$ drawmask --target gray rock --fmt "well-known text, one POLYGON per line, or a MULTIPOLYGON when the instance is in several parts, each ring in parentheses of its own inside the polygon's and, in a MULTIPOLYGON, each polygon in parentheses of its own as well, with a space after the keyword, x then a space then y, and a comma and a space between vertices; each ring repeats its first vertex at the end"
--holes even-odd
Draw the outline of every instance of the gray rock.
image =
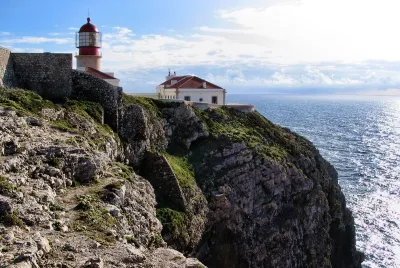
POLYGON ((94 258, 90 259, 87 261, 85 263, 82 267, 87 268, 103 268, 104 266, 104 264, 102 258, 98 257, 100 258, 94 258))
POLYGON ((12 211, 12 207, 10 199, 4 196, 0 195, 0 214, 5 213, 11 213, 12 211))
POLYGON ((8 156, 16 154, 18 150, 18 144, 15 140, 12 140, 4 142, 3 141, 2 148, 0 147, 1 150, 3 155, 8 156))
POLYGON ((39 119, 34 117, 28 117, 25 119, 27 123, 28 124, 32 126, 42 127, 43 126, 43 122, 39 119))

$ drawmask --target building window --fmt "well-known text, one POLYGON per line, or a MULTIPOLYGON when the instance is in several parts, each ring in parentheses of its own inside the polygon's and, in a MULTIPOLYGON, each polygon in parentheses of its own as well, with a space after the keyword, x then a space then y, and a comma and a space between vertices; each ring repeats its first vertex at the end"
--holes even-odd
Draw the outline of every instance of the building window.
POLYGON ((218 97, 216 96, 212 96, 212 103, 214 104, 218 104, 218 97))
POLYGON ((186 101, 191 101, 191 97, 189 96, 185 96, 184 99, 186 101))
POLYGON ((203 98, 199 98, 199 102, 203 102, 203 98))

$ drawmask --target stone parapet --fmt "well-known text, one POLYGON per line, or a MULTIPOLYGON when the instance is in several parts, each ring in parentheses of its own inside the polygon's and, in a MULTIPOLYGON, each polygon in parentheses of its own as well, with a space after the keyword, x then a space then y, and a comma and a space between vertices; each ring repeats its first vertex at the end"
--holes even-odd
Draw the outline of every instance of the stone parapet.
POLYGON ((89 101, 96 102, 103 106, 104 110, 104 122, 116 131, 118 130, 118 120, 119 116, 118 110, 122 100, 122 88, 114 86, 101 79, 94 76, 81 71, 76 70, 72 70, 72 96, 77 99, 89 101))
POLYGON ((54 101, 62 100, 62 99, 70 97, 71 93, 71 80, 72 58, 72 54, 50 53, 11 53, 11 57, 16 79, 16 86, 36 92, 44 98, 54 101))
POLYGON ((0 48, 0 86, 2 86, 11 87, 16 86, 16 80, 14 70, 14 66, 12 61, 10 57, 11 57, 11 51, 5 48, 1 47, 0 48))

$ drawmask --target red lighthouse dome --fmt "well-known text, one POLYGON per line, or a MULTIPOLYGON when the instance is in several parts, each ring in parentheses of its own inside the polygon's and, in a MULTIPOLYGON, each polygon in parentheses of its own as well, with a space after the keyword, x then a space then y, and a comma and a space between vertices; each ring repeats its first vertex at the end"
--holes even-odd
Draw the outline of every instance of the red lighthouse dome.
POLYGON ((83 32, 98 32, 98 30, 96 26, 90 23, 91 19, 89 18, 91 17, 87 18, 87 23, 82 26, 79 31, 80 33, 83 32))
POLYGON ((78 33, 76 33, 76 47, 79 48, 79 55, 95 55, 95 56, 99 55, 99 50, 101 47, 102 40, 101 39, 102 35, 101 34, 98 30, 96 26, 90 23, 91 18, 87 18, 87 23, 83 25, 80 29, 78 33))

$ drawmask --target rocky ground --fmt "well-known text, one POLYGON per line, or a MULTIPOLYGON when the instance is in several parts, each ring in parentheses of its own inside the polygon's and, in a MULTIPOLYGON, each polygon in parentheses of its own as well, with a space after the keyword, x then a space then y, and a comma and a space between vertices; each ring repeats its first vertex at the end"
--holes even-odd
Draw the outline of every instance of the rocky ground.
POLYGON ((167 247, 161 236, 162 225, 156 217, 156 203, 153 189, 149 182, 139 176, 129 167, 117 161, 121 145, 119 139, 107 128, 102 126, 89 116, 83 116, 71 110, 59 107, 40 108, 36 114, 28 109, 9 108, 10 102, 3 101, 3 106, 0 101, 0 267, 202 267, 201 263, 167 247))
POLYGON ((230 109, 219 109, 212 111, 195 110, 181 103, 169 103, 125 96, 120 110, 118 128, 114 131, 101 123, 102 108, 94 103, 79 101, 67 101, 61 105, 55 105, 30 92, 4 89, 0 93, 0 267, 204 267, 203 263, 210 267, 361 267, 362 254, 356 251, 353 218, 338 184, 336 170, 322 158, 310 142, 287 129, 274 125, 256 112, 246 114, 230 109))

